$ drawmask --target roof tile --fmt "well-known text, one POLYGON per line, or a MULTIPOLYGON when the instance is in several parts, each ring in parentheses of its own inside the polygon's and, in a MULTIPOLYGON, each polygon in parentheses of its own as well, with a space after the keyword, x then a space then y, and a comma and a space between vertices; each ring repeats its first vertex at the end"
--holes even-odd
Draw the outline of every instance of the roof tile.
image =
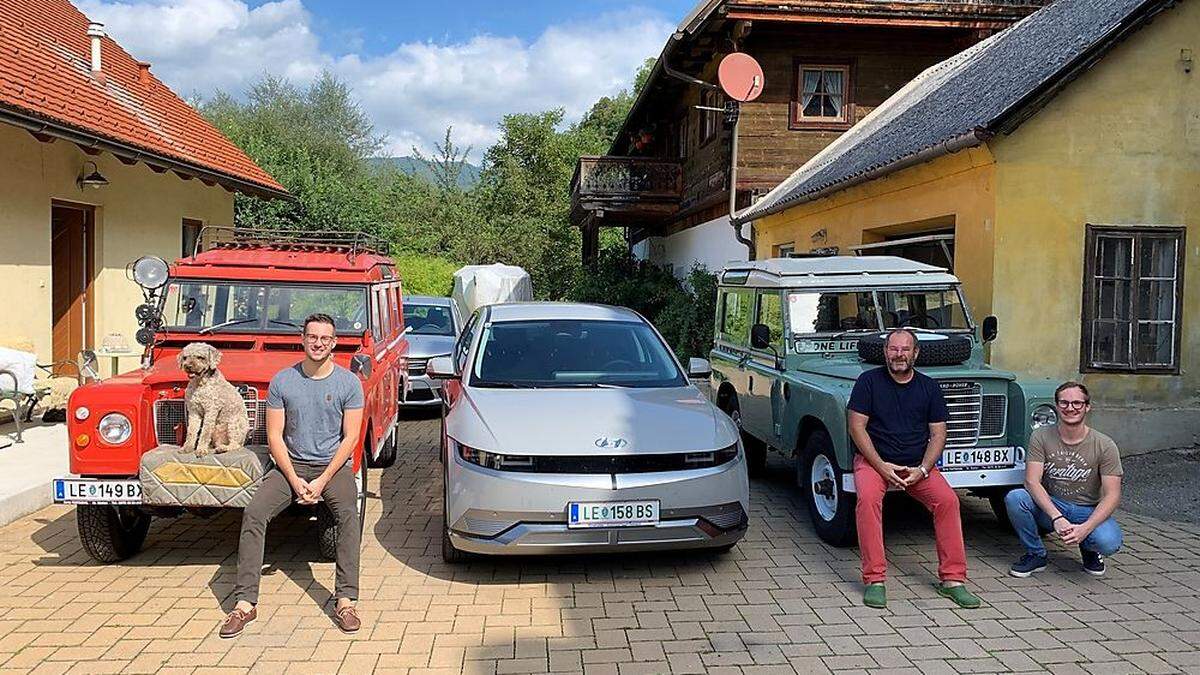
POLYGON ((118 142, 190 164, 273 191, 287 192, 285 188, 152 74, 149 85, 140 84, 137 61, 108 36, 102 39, 103 82, 93 78, 90 72, 90 38, 86 35, 89 19, 66 0, 3 0, 0 4, 0 107, 63 125, 106 140, 118 142))

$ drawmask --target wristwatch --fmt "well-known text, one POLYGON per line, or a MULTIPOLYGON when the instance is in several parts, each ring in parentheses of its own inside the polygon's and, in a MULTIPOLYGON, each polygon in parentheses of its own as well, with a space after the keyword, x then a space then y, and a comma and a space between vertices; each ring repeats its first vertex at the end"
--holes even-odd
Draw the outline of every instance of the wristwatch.
POLYGON ((930 471, 925 468, 923 464, 919 464, 918 467, 922 473, 924 477, 924 478, 928 478, 930 474, 929 472, 930 471))

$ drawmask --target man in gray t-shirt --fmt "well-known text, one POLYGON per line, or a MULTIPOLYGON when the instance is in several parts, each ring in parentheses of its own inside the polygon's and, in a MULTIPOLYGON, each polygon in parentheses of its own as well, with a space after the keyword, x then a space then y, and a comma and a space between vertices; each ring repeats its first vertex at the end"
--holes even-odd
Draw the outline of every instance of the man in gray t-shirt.
POLYGON ((353 472, 352 453, 358 448, 364 402, 363 389, 358 377, 332 362, 336 336, 333 318, 316 313, 305 320, 302 337, 305 360, 278 373, 269 384, 266 419, 268 442, 275 467, 268 472, 244 511, 239 544, 238 571, 234 595, 238 602, 218 630, 222 638, 236 637, 255 618, 267 526, 271 520, 293 502, 312 505, 323 499, 337 521, 337 548, 334 623, 344 632, 353 633, 362 626, 353 604, 358 594, 360 527, 357 510, 358 492, 353 472))

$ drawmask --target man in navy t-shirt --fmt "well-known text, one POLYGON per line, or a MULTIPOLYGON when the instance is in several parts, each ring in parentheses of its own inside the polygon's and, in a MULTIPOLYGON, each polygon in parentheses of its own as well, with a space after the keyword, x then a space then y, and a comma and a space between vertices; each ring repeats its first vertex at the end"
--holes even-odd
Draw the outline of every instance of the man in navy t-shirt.
POLYGON ((848 406, 849 431, 859 451, 854 458, 854 473, 857 496, 856 521, 862 564, 862 576, 865 586, 864 605, 881 609, 886 606, 885 578, 887 566, 882 527, 882 501, 889 486, 905 490, 933 513, 941 583, 936 590, 965 608, 980 607, 980 599, 966 589, 966 557, 957 495, 936 467, 945 445, 948 410, 937 381, 913 369, 920 350, 916 334, 906 329, 898 329, 888 334, 884 346, 886 366, 864 372, 855 383, 848 406))

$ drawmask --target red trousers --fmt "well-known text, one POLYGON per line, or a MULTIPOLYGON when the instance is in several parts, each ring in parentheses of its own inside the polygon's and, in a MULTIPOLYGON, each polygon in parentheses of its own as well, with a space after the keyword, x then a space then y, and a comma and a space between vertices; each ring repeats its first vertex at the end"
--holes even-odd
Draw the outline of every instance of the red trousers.
MULTIPOLYGON (((928 477, 907 488, 908 494, 918 500, 932 513, 939 564, 938 574, 942 581, 966 581, 967 565, 958 497, 938 470, 934 469, 928 477)), ((856 512, 857 531, 862 562, 862 576, 864 584, 879 583, 885 581, 887 565, 883 534, 882 504, 887 482, 860 454, 855 454, 854 473, 857 497, 856 512)))

